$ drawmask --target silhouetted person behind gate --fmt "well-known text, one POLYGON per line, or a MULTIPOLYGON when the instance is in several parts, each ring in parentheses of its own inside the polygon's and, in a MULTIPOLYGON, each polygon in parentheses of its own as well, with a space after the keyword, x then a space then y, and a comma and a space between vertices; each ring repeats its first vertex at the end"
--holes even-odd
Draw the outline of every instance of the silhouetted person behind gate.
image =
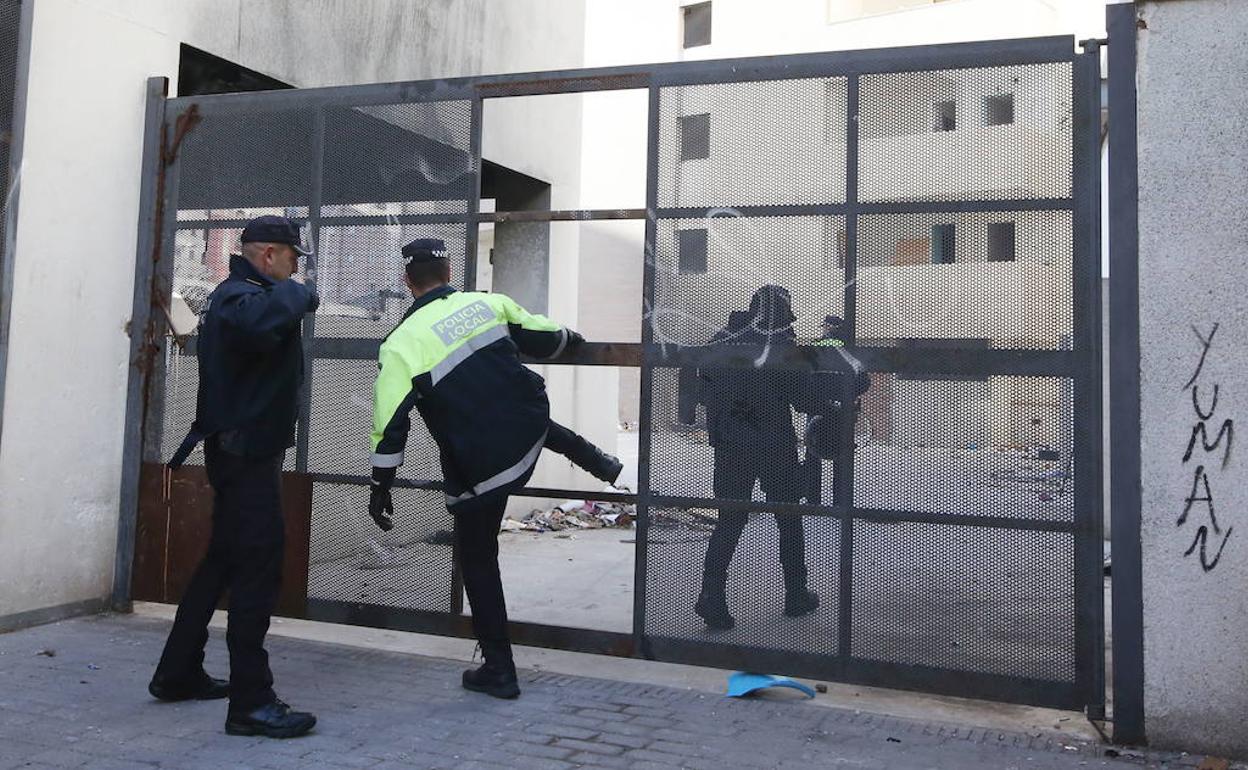
MULTIPOLYGON (((768 502, 798 503, 803 493, 792 410, 809 413, 818 410, 811 372, 773 367, 776 358, 796 346, 790 295, 786 289, 770 284, 755 291, 748 311, 732 311, 727 326, 712 337, 710 345, 737 344, 754 346, 760 350, 752 368, 705 368, 699 371, 702 401, 705 405, 709 441, 714 450, 714 493, 717 498, 750 501, 757 480, 768 502)), ((728 568, 749 515, 746 511, 721 509, 709 544, 703 571, 702 586, 694 611, 713 629, 731 629, 736 623, 726 604, 725 587, 728 568)), ((819 597, 808 589, 802 517, 794 513, 776 513, 785 590, 785 614, 793 618, 809 614, 819 607, 819 597)))

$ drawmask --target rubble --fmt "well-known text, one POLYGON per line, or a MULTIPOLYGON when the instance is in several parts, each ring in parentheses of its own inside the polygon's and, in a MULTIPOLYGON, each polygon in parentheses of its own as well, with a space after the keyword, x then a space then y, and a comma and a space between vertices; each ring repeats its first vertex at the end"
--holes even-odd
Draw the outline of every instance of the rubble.
POLYGON ((554 508, 546 510, 536 509, 521 517, 503 519, 501 532, 546 532, 585 529, 616 528, 633 528, 636 515, 636 505, 582 500, 570 500, 554 508))

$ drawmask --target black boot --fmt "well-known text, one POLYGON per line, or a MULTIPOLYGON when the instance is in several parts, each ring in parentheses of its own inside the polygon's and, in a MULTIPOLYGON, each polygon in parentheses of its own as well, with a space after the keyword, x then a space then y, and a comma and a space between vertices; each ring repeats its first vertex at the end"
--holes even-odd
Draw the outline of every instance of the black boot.
POLYGON ((623 465, 617 457, 608 454, 579 435, 575 435, 572 448, 566 456, 575 464, 596 478, 609 484, 614 484, 622 472, 623 465))
POLYGON ((166 702, 174 702, 192 700, 211 700, 225 698, 229 693, 228 681, 212 678, 201 670, 199 675, 184 681, 171 680, 159 674, 155 675, 149 684, 149 692, 153 697, 166 702))
POLYGON ((718 630, 726 630, 735 627, 735 620, 728 610, 725 595, 722 590, 709 590, 704 587, 695 605, 694 612, 703 619, 708 627, 718 630))
POLYGON ((484 664, 478 668, 464 671, 462 677, 462 686, 466 689, 487 694, 500 699, 514 699, 520 695, 517 676, 509 641, 500 642, 482 642, 480 646, 485 660, 484 664))
POLYGON ((820 601, 818 595, 814 592, 804 588, 794 591, 786 591, 784 615, 791 617, 800 617, 812 613, 819 607, 820 601))
POLYGON ((298 737, 310 731, 316 724, 316 717, 309 713, 292 711, 289 706, 280 700, 274 701, 247 712, 236 712, 232 710, 228 713, 224 731, 229 735, 244 736, 263 736, 280 739, 298 737))

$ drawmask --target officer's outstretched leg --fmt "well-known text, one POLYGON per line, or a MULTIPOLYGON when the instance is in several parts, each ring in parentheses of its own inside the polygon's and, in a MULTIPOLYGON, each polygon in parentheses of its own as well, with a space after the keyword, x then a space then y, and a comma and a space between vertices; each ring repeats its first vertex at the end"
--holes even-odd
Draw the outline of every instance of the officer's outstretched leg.
POLYGON ((473 628, 485 659, 484 664, 476 669, 463 672, 462 685, 467 689, 506 699, 516 698, 520 692, 508 634, 505 602, 498 562, 498 532, 508 499, 503 496, 457 512, 455 516, 455 531, 464 584, 471 607, 473 628))
POLYGON ((622 471, 623 465, 616 457, 608 454, 578 434, 552 420, 549 425, 545 447, 564 456, 599 480, 614 484, 622 471))

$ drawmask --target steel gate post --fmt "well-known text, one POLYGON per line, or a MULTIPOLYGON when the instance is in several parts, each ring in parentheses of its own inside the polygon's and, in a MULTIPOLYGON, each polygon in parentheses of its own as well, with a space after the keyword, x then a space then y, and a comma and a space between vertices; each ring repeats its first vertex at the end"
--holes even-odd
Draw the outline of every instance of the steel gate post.
MULTIPOLYGON (((834 463, 833 502, 835 506, 849 508, 849 513, 840 519, 839 536, 837 621, 838 625, 838 657, 842 665, 852 656, 853 618, 853 556, 854 513, 853 508, 855 450, 853 419, 843 419, 841 428, 839 460, 834 463)), ((857 310, 858 204, 860 77, 855 74, 848 76, 847 89, 846 141, 846 228, 844 306, 848 338, 844 343, 851 347, 857 346, 857 310)))
POLYGON ((653 370, 655 363, 653 334, 657 248, 658 159, 660 104, 661 89, 652 81, 648 92, 647 183, 644 247, 642 327, 641 332, 642 356, 640 377, 638 487, 635 548, 633 621, 634 655, 653 658, 645 633, 646 600, 651 494, 651 452, 653 421, 653 370))
MULTIPOLYGON (((313 138, 311 178, 311 193, 309 203, 309 239, 313 253, 306 258, 305 271, 307 287, 314 293, 317 289, 317 267, 319 258, 321 215, 323 188, 326 119, 324 107, 317 107, 313 119, 313 138)), ((313 341, 315 337, 316 315, 312 313, 304 317, 302 328, 302 342, 305 364, 305 370, 299 393, 299 412, 296 433, 295 472, 306 473, 308 469, 311 411, 311 393, 315 359, 313 351, 313 341)))
POLYGON ((164 192, 160 177, 164 174, 162 153, 168 78, 152 77, 147 80, 143 151, 141 169, 135 279, 131 315, 129 322, 130 347, 125 419, 123 430, 123 455, 117 540, 111 598, 113 609, 126 612, 130 609, 131 584, 136 543, 140 470, 143 458, 144 421, 151 392, 150 371, 148 346, 153 344, 152 289, 154 265, 161 257, 161 234, 165 227, 159 216, 163 208, 157 199, 164 192))
POLYGON ((1099 160, 1100 90, 1100 47, 1098 41, 1089 41, 1074 63, 1073 168, 1072 190, 1074 199, 1073 296, 1074 353, 1076 357, 1074 427, 1075 563, 1075 643, 1076 684, 1090 719, 1104 719, 1104 657, 1103 522, 1101 372, 1100 280, 1101 270, 1100 235, 1100 164, 1099 160))
POLYGON ((1141 515, 1141 399, 1139 297, 1137 94, 1136 90, 1137 10, 1134 2, 1107 6, 1109 82, 1109 157, 1110 337, 1111 425, 1115 442, 1111 458, 1112 574, 1113 737, 1118 743, 1141 744, 1146 740, 1144 689, 1141 515))

